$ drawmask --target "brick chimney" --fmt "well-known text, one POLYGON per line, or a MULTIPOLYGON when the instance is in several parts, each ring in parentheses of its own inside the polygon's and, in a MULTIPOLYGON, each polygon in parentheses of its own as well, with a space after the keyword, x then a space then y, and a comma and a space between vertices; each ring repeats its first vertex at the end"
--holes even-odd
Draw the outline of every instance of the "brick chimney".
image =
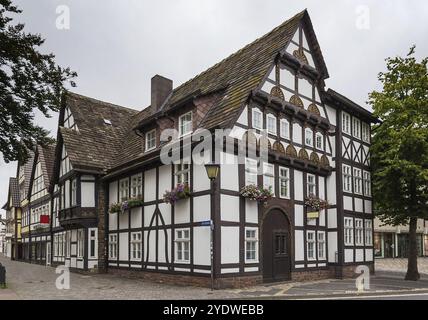
POLYGON ((154 110, 155 112, 158 111, 168 97, 172 92, 173 88, 173 81, 159 75, 155 75, 151 80, 151 106, 154 110))

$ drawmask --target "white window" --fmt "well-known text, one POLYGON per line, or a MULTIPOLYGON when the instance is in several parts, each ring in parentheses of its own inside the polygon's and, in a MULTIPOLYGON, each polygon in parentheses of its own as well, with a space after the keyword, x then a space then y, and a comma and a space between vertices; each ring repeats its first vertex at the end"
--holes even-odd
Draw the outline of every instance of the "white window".
POLYGON ((175 169, 176 183, 179 184, 185 184, 189 185, 190 183, 190 165, 188 162, 184 162, 184 161, 180 163, 175 165, 175 169))
POLYGON ((179 132, 180 136, 185 136, 183 135, 189 134, 193 131, 192 116, 192 112, 189 112, 179 117, 179 132))
POLYGON ((254 228, 246 228, 245 235, 245 260, 247 263, 250 262, 257 262, 258 260, 258 229, 254 228))
POLYGON ((141 175, 132 176, 131 181, 131 197, 135 199, 136 198, 140 198, 142 195, 142 175, 140 174, 141 175))
POLYGON ((353 136, 356 138, 360 139, 361 137, 361 123, 359 119, 355 118, 353 118, 353 136))
POLYGON ((253 109, 252 112, 252 118, 253 128, 256 129, 262 130, 263 128, 263 116, 262 112, 257 109, 253 109))
POLYGON ((345 217, 344 220, 344 227, 345 245, 353 245, 354 243, 353 228, 354 230, 353 221, 353 220, 354 219, 345 217))
POLYGON ((318 150, 322 150, 323 152, 324 148, 324 138, 322 134, 318 132, 317 134, 316 132, 316 147, 318 150))
POLYGON ((79 258, 83 258, 84 254, 84 230, 81 230, 81 229, 77 231, 77 257, 79 258))
POLYGON ((117 234, 110 234, 109 237, 109 259, 117 259, 117 234))
POLYGON ((268 133, 276 136, 277 134, 277 121, 275 116, 270 114, 268 114, 267 117, 267 127, 268 133))
POLYGON ((71 204, 72 206, 76 206, 77 205, 77 201, 76 197, 77 193, 77 180, 75 179, 73 179, 71 183, 71 204))
POLYGON ((120 201, 123 201, 128 200, 129 196, 129 179, 127 178, 125 179, 120 180, 119 185, 119 189, 120 201))
POLYGON ((362 123, 362 140, 365 142, 370 143, 370 125, 366 123, 362 123))
POLYGON ((364 195, 367 196, 371 196, 371 176, 370 172, 364 171, 363 172, 363 177, 364 191, 364 195))
POLYGON ((136 233, 131 233, 131 260, 141 260, 142 254, 142 233, 140 232, 134 232, 136 233))
POLYGON ((274 194, 275 192, 275 181, 274 166, 273 164, 265 163, 264 162, 263 169, 263 180, 264 188, 269 190, 270 189, 274 194))
POLYGON ((190 261, 190 231, 187 229, 183 229, 179 230, 176 230, 175 245, 175 258, 176 262, 187 263, 191 262, 190 261))
POLYGON ((342 167, 343 173, 343 191, 347 192, 351 192, 351 182, 352 178, 351 171, 351 167, 347 165, 343 165, 343 169, 342 167))
POLYGON ((289 139, 290 133, 289 135, 290 129, 290 128, 288 120, 285 119, 281 119, 280 124, 280 134, 281 138, 288 139, 289 139))
POLYGON ((342 112, 342 130, 344 133, 351 134, 350 123, 350 115, 348 113, 342 112))
POLYGON ((98 257, 97 256, 97 230, 95 229, 89 229, 89 257, 92 258, 98 257))
POLYGON ((315 175, 309 174, 307 174, 307 194, 308 196, 312 195, 316 195, 316 179, 315 175))
POLYGON ((317 233, 318 239, 318 260, 325 260, 326 258, 326 241, 325 232, 318 231, 320 232, 317 233))
POLYGON ((257 165, 257 161, 252 159, 247 158, 246 160, 245 171, 245 182, 246 186, 251 185, 258 185, 257 180, 258 174, 257 165))
POLYGON ((149 151, 155 149, 156 147, 156 129, 154 129, 146 133, 145 138, 145 151, 149 151))
POLYGON ((363 239, 364 233, 363 220, 361 219, 355 219, 355 243, 358 247, 359 246, 363 245, 364 237, 363 239))
POLYGON ((305 145, 308 146, 313 147, 313 131, 311 129, 307 128, 305 130, 305 145))
POLYGON ((354 168, 353 172, 354 174, 354 178, 353 176, 354 182, 354 193, 358 194, 362 194, 362 174, 360 169, 354 168))
POLYGON ((310 260, 316 260, 316 247, 315 231, 307 231, 307 259, 310 260))
POLYGON ((289 189, 290 191, 289 184, 289 169, 287 168, 280 167, 279 170, 279 180, 280 196, 281 198, 285 198, 289 199, 290 198, 289 189))
POLYGON ((373 224, 372 220, 365 220, 365 244, 366 246, 370 246, 373 245, 373 224))

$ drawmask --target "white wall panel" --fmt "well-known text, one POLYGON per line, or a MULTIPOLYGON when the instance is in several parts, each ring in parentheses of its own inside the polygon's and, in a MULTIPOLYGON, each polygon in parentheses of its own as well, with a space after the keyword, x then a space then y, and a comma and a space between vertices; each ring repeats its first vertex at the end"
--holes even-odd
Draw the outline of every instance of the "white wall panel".
POLYGON ((337 228, 337 209, 333 208, 334 209, 328 209, 328 228, 337 228))
POLYGON ((193 205, 194 209, 193 216, 194 222, 201 222, 211 220, 211 210, 210 195, 206 195, 204 196, 194 197, 194 203, 193 205))
POLYGON ((344 210, 348 210, 352 211, 353 209, 352 201, 352 197, 346 196, 343 197, 344 206, 344 210))
POLYGON ((295 226, 299 226, 303 227, 304 225, 304 209, 302 205, 295 205, 295 226))
POLYGON ((193 171, 194 169, 193 178, 193 186, 194 192, 196 192, 210 190, 210 181, 207 175, 207 173, 204 165, 200 164, 193 164, 193 171))
POLYGON ((211 254, 210 256, 211 248, 210 239, 211 229, 208 227, 195 227, 194 230, 193 252, 194 256, 194 264, 199 265, 207 265, 207 266, 211 265, 211 254))
MULTIPOLYGON (((170 191, 172 189, 171 182, 172 166, 170 165, 166 165, 159 167, 159 184, 158 195, 159 199, 162 199, 166 191, 170 191)), ((151 188, 155 188, 155 185, 152 185, 151 188)), ((147 201, 149 200, 144 200, 147 201)))
POLYGON ((355 210, 357 212, 363 212, 363 200, 359 198, 354 198, 355 210))
POLYGON ((116 213, 112 213, 114 214, 109 214, 108 221, 109 219, 109 230, 117 230, 118 223, 117 222, 117 218, 118 214, 116 213))
MULTIPOLYGON (((153 216, 155 208, 156 208, 155 205, 150 205, 152 206, 146 206, 144 210, 144 227, 149 227, 150 225, 151 220, 153 216)), ((154 219, 153 225, 157 224, 156 223, 156 221, 154 219)))
POLYGON ((373 260, 373 249, 366 249, 365 255, 366 255, 365 257, 367 262, 372 262, 373 260))
POLYGON ((119 229, 128 229, 129 227, 129 215, 127 210, 126 212, 120 213, 119 214, 119 229))
POLYGON ((175 218, 175 222, 176 224, 180 224, 189 223, 190 221, 190 199, 182 199, 184 200, 179 200, 175 205, 175 214, 174 212, 175 218))
POLYGON ((301 171, 295 170, 294 171, 295 196, 295 200, 298 200, 303 201, 303 174, 301 171))
POLYGON ((131 228, 141 228, 142 226, 142 208, 140 207, 136 208, 131 209, 131 228))
POLYGON ((355 261, 358 262, 363 262, 364 260, 364 249, 356 249, 355 252, 355 261))
POLYGON ((121 261, 125 261, 129 260, 128 248, 129 244, 128 233, 126 232, 122 233, 119 233, 119 260, 121 261))
POLYGON ((333 263, 337 262, 336 261, 336 254, 338 251, 338 245, 337 232, 328 232, 328 262, 333 263))
POLYGON ((81 207, 86 208, 91 208, 95 207, 95 186, 94 182, 82 182, 81 185, 81 207))
POLYGON ((336 191, 337 193, 336 186, 336 174, 337 173, 333 172, 332 173, 327 179, 327 199, 330 205, 336 205, 337 201, 337 196, 336 191))
POLYGON ((246 106, 241 113, 241 114, 237 121, 238 123, 243 125, 246 126, 248 125, 248 107, 246 106))
POLYGON ((239 202, 240 198, 237 196, 221 195, 221 221, 239 222, 239 212, 240 214, 239 206, 239 202))
POLYGON ((247 199, 245 200, 246 212, 246 222, 249 223, 258 223, 258 206, 256 201, 252 201, 252 200, 247 199))
POLYGON ((118 185, 117 181, 116 181, 109 183, 109 205, 114 204, 112 203, 117 203, 118 199, 118 185))
POLYGON ((372 201, 370 200, 365 200, 365 213, 367 213, 371 214, 372 212, 372 201))
POLYGON ((354 250, 352 249, 345 249, 345 263, 354 262, 353 257, 354 250))
POLYGON ((222 161, 220 172, 221 180, 221 188, 226 190, 239 191, 239 182, 238 173, 239 175, 238 166, 238 161, 236 156, 222 153, 221 155, 222 161))
POLYGON ((304 240, 303 231, 301 230, 296 230, 295 233, 295 261, 303 261, 304 259, 304 240))
POLYGON ((152 201, 156 200, 156 169, 152 169, 147 171, 144 173, 144 200, 145 202, 152 201))
POLYGON ((239 263, 239 227, 221 227, 221 263, 226 264, 239 263))
MULTIPOLYGON (((161 212, 165 225, 171 225, 171 206, 170 204, 162 203, 163 204, 159 204, 159 211, 161 212)), ((159 223, 161 223, 160 221, 159 223)))

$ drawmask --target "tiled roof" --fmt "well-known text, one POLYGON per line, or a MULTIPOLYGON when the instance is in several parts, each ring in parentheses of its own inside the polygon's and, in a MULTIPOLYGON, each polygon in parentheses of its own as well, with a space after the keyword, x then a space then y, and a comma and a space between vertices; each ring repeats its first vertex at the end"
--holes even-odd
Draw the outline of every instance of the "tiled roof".
POLYGON ((20 195, 19 188, 18 179, 13 177, 10 177, 9 184, 9 197, 10 197, 12 202, 9 205, 12 207, 20 207, 20 195))
POLYGON ((26 196, 27 197, 29 190, 30 183, 32 172, 33 165, 34 163, 34 159, 35 155, 33 151, 30 150, 29 153, 29 157, 27 161, 24 165, 24 186, 23 190, 26 196))
POLYGON ((61 126, 60 132, 66 147, 67 153, 74 168, 88 169, 102 172, 110 167, 113 161, 119 153, 129 126, 139 111, 115 105, 69 92, 67 96, 66 104, 70 109, 79 130, 68 129, 61 126), (108 120, 111 124, 106 123, 104 120, 108 120))
POLYGON ((52 182, 54 165, 55 157, 55 152, 56 144, 52 144, 44 147, 38 146, 37 149, 40 162, 41 160, 41 165, 44 179, 45 187, 49 189, 50 186, 52 182))

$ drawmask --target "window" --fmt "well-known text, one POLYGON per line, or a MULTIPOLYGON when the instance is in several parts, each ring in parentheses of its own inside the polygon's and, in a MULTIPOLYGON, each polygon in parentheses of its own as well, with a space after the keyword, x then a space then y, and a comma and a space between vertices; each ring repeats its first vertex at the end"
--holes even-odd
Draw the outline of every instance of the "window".
POLYGON ((156 129, 149 131, 145 136, 145 150, 146 152, 152 150, 156 148, 156 129))
POLYGON ((288 120, 284 119, 281 119, 280 124, 280 136, 285 139, 289 139, 289 135, 290 129, 288 120))
POLYGON ((273 135, 277 135, 277 121, 275 116, 270 114, 268 114, 267 117, 267 127, 268 133, 273 135))
POLYGON ((190 180, 190 164, 184 161, 180 163, 175 165, 175 172, 176 180, 177 184, 189 184, 190 180))
POLYGON ((109 259, 117 259, 117 234, 110 234, 109 237, 109 259))
POLYGON ((245 232, 245 261, 248 262, 257 262, 258 260, 258 230, 253 228, 247 228, 245 232))
POLYGON ((176 254, 175 258, 177 262, 182 262, 186 263, 190 262, 190 231, 187 229, 183 229, 181 230, 176 230, 175 246, 176 248, 175 254, 176 254))
POLYGON ((353 219, 351 218, 346 218, 345 216, 344 221, 344 229, 345 241, 345 245, 352 245, 354 244, 353 231, 353 219))
POLYGON ((251 185, 258 185, 257 180, 258 175, 257 166, 257 161, 252 159, 247 158, 246 160, 245 171, 245 182, 246 186, 251 185))
POLYGON ((346 192, 351 192, 351 182, 352 178, 351 171, 351 167, 347 165, 343 165, 343 190, 346 192))
POLYGON ((89 257, 93 258, 97 257, 97 247, 96 249, 97 242, 97 238, 96 229, 90 229, 89 232, 90 232, 89 247, 89 257))
POLYGON ((308 196, 312 195, 316 195, 316 179, 315 175, 309 174, 307 174, 307 194, 308 196))
POLYGON ((315 246, 316 241, 315 240, 315 231, 307 231, 307 259, 310 260, 314 260, 316 259, 315 246))
POLYGON ((354 182, 354 193, 358 194, 362 194, 362 179, 361 170, 356 168, 354 168, 354 178, 353 176, 354 182))
POLYGON ((263 165, 263 180, 264 188, 265 188, 272 191, 274 194, 275 192, 275 181, 274 166, 273 164, 265 163, 263 165))
POLYGON ((127 178, 125 179, 120 180, 119 185, 119 189, 120 201, 123 201, 128 200, 129 196, 129 179, 127 178))
POLYGON ((189 112, 179 117, 179 132, 180 136, 183 136, 191 133, 193 129, 192 120, 192 112, 189 112))
POLYGON ((252 116, 252 118, 253 128, 256 129, 262 130, 263 126, 263 117, 262 112, 257 109, 253 109, 252 116))
POLYGON ((370 172, 364 171, 363 174, 364 193, 365 196, 371 196, 371 176, 370 172))
POLYGON ((141 232, 131 233, 131 259, 134 260, 141 260, 142 254, 142 234, 141 232))
POLYGON ((311 129, 307 128, 305 130, 305 145, 308 146, 313 147, 313 131, 311 129))
POLYGON ((322 150, 323 152, 324 148, 324 138, 322 134, 318 132, 317 134, 316 132, 316 147, 318 150, 322 150))
POLYGON ((363 220, 361 219, 355 219, 355 244, 359 246, 363 245, 364 238, 363 237, 364 230, 363 225, 363 220))
POLYGON ((78 230, 77 235, 77 257, 79 258, 83 258, 84 254, 84 230, 78 230))
POLYGON ((350 125, 350 115, 344 112, 342 112, 342 130, 344 133, 351 134, 350 125))
POLYGON ((359 119, 355 118, 353 118, 353 136, 356 138, 360 139, 361 137, 361 123, 359 119))
POLYGON ((77 191, 77 180, 75 179, 73 179, 71 183, 71 204, 72 206, 76 206, 77 204, 77 197, 76 199, 77 191))
POLYGON ((362 140, 365 142, 370 143, 370 125, 366 123, 362 123, 362 140))
POLYGON ((65 209, 65 187, 63 186, 61 186, 61 209, 65 209))
POLYGON ((290 198, 289 189, 289 169, 280 167, 279 170, 279 179, 280 197, 283 198, 290 198))
POLYGON ((320 230, 317 234, 318 238, 318 260, 325 260, 326 258, 326 243, 325 232, 320 232, 320 230))
POLYGON ((136 175, 131 178, 131 197, 134 198, 140 198, 142 195, 142 175, 136 175))
POLYGON ((365 244, 366 246, 370 246, 373 245, 373 224, 372 220, 365 220, 365 244))

